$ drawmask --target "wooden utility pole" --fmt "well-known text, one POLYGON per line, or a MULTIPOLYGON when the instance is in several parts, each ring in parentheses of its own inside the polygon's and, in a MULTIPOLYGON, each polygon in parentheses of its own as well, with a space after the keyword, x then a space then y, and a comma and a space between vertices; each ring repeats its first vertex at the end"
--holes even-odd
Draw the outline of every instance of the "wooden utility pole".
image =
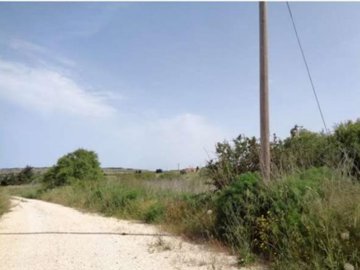
POLYGON ((262 1, 263 2, 259 2, 260 38, 260 135, 261 139, 260 162, 261 171, 263 178, 264 182, 270 182, 270 158, 269 125, 269 114, 268 81, 268 59, 267 36, 267 10, 266 3, 262 1))

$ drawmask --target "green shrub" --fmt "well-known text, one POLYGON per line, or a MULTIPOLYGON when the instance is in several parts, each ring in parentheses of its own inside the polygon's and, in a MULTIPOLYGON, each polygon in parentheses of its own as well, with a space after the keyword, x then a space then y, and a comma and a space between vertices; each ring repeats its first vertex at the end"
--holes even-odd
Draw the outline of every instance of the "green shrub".
POLYGON ((326 165, 330 156, 331 151, 332 147, 331 142, 328 135, 321 133, 317 133, 308 131, 303 129, 295 136, 286 138, 282 143, 282 151, 278 154, 280 155, 278 163, 273 165, 281 168, 284 171, 288 172, 294 169, 294 168, 299 169, 299 168, 306 169, 312 167, 320 167, 326 165))
POLYGON ((144 214, 144 218, 145 222, 150 223, 156 223, 163 219, 165 210, 165 206, 158 202, 150 206, 144 214))
MULTIPOLYGON (((303 169, 327 165, 330 158, 334 153, 332 145, 328 135, 316 133, 303 129, 298 132, 296 136, 286 138, 285 140, 281 140, 274 135, 273 140, 270 145, 271 151, 272 167, 273 175, 288 173, 298 169, 303 169)), ((216 150, 217 159, 209 161, 207 165, 208 172, 216 189, 222 189, 233 182, 240 174, 251 172, 258 172, 260 169, 260 162, 259 157, 260 145, 258 140, 254 137, 250 138, 240 135, 230 143, 229 142, 217 143, 216 150)))
POLYGON ((303 172, 294 174, 266 185, 261 182, 256 174, 244 174, 240 176, 229 186, 222 190, 217 200, 217 218, 216 222, 220 237, 239 251, 242 257, 249 257, 248 254, 257 254, 269 260, 275 269, 341 269, 346 261, 357 267, 360 266, 360 225, 358 221, 360 217, 360 185, 345 179, 334 171, 324 168, 313 168, 303 172), (344 240, 340 238, 342 233, 347 233, 350 238, 344 240))
POLYGON ((18 183, 23 184, 31 183, 34 179, 35 175, 34 174, 33 168, 30 166, 26 166, 25 168, 21 170, 17 176, 18 178, 18 183))
POLYGON ((250 138, 240 135, 230 143, 228 142, 218 143, 216 146, 216 150, 217 160, 210 160, 207 166, 207 168, 209 175, 213 180, 213 184, 217 189, 221 189, 230 184, 237 175, 247 172, 254 172, 259 170, 259 151, 260 147, 258 142, 255 137, 250 138))
POLYGON ((164 222, 171 231, 185 235, 190 238, 203 239, 208 239, 213 237, 215 232, 215 206, 213 193, 204 193, 200 194, 183 196, 179 198, 173 198, 167 202, 165 213, 164 222))
POLYGON ((58 186, 69 184, 73 181, 94 181, 102 179, 104 175, 102 170, 101 170, 97 155, 95 152, 82 149, 79 149, 62 157, 58 160, 56 165, 51 168, 46 172, 44 176, 43 181, 48 188, 52 188, 58 186))
POLYGON ((1 186, 14 185, 19 185, 31 183, 35 178, 35 175, 31 166, 27 166, 18 173, 11 173, 0 175, 0 184, 1 186))
POLYGON ((264 200, 262 193, 263 186, 260 183, 259 176, 255 173, 246 173, 237 177, 228 187, 224 188, 218 196, 216 203, 217 208, 216 215, 216 226, 219 237, 235 247, 240 247, 245 250, 250 251, 254 246, 245 246, 251 244, 252 240, 256 238, 255 232, 249 229, 255 226, 256 219, 267 212, 268 206, 264 200))
MULTIPOLYGON (((349 122, 338 125, 335 129, 333 134, 329 134, 313 132, 303 129, 299 130, 291 136, 282 140, 275 136, 270 144, 271 155, 272 177, 275 178, 282 175, 292 173, 297 170, 326 166, 335 168, 342 167, 346 164, 350 169, 351 174, 360 179, 360 119, 355 122, 349 122)), ((255 137, 250 138, 240 135, 230 143, 226 142, 216 144, 216 159, 208 161, 207 168, 208 175, 212 179, 212 183, 216 189, 222 189, 231 183, 238 175, 248 172, 258 172, 260 168, 259 163, 259 151, 260 147, 259 142, 255 137)))
POLYGON ((0 176, 0 180, 1 186, 16 185, 18 181, 17 176, 16 174, 12 173, 7 173, 9 174, 4 174, 0 176))
POLYGON ((336 127, 334 135, 335 139, 339 146, 341 153, 341 158, 350 162, 351 174, 356 176, 360 180, 360 118, 354 122, 350 121, 340 124, 336 127))

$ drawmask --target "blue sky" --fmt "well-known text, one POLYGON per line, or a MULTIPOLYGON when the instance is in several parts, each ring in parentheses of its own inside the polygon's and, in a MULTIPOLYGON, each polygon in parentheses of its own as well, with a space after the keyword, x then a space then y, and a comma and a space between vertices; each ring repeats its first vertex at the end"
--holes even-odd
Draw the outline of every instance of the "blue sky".
MULTIPOLYGON (((47 166, 54 164, 60 156, 81 147, 96 151, 103 166, 115 166, 152 169, 159 168, 168 169, 200 165, 213 156, 215 142, 229 140, 240 134, 259 137, 258 78, 258 3, 237 3, 0 3, 0 113, 2 123, 0 129, 0 167, 47 166)), ((333 127, 335 123, 360 117, 360 3, 291 3, 293 12, 328 126, 333 127)), ((285 3, 269 3, 269 29, 271 132, 285 138, 295 124, 319 132, 323 127, 296 41, 285 3)))

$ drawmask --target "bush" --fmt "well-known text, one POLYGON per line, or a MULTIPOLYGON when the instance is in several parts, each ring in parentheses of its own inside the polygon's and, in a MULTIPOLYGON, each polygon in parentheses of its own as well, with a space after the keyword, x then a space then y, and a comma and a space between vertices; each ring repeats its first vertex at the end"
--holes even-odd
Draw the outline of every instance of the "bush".
POLYGON ((152 223, 159 222, 164 216, 165 209, 164 205, 158 202, 151 205, 144 214, 144 219, 146 223, 152 223))
POLYGON ((58 160, 56 165, 50 168, 45 174, 43 180, 47 188, 51 188, 68 184, 74 181, 94 181, 99 180, 103 178, 104 174, 100 166, 97 155, 95 152, 82 149, 79 149, 62 157, 58 160))
POLYGON ((12 185, 16 185, 27 184, 31 182, 35 179, 35 175, 34 174, 33 169, 31 166, 27 166, 18 173, 12 173, 4 174, 0 176, 0 185, 3 186, 12 185))
POLYGON ((214 211, 215 207, 213 194, 205 193, 183 196, 179 198, 170 200, 167 202, 166 206, 164 222, 171 231, 181 234, 193 239, 209 239, 214 235, 215 231, 214 225, 215 217, 214 211))
POLYGON ((17 183, 17 175, 13 173, 7 173, 9 174, 4 174, 0 176, 0 180, 1 186, 16 185, 17 183))
MULTIPOLYGON (((296 136, 287 138, 283 141, 274 135, 273 140, 270 145, 273 175, 277 172, 283 173, 292 171, 296 168, 308 168, 314 166, 322 166, 326 164, 327 150, 327 135, 315 133, 302 129, 296 136)), ((216 144, 216 151, 217 159, 208 161, 207 170, 216 189, 222 189, 233 182, 241 174, 249 172, 259 172, 260 168, 260 161, 259 156, 260 146, 259 141, 254 137, 248 137, 240 135, 230 143, 226 142, 216 144)))
POLYGON ((300 168, 305 169, 312 167, 320 167, 326 165, 330 156, 331 142, 328 135, 321 133, 317 133, 308 131, 303 129, 296 136, 287 138, 281 143, 282 145, 279 160, 274 165, 278 167, 283 171, 287 172, 292 171, 295 167, 296 169, 300 168))
MULTIPOLYGON (((275 177, 288 173, 292 173, 297 170, 326 166, 331 167, 340 167, 346 164, 350 169, 351 175, 355 176, 360 180, 360 119, 355 122, 349 122, 338 125, 335 129, 333 134, 328 134, 312 132, 305 129, 301 129, 291 136, 283 140, 279 139, 274 135, 273 141, 270 143, 272 167, 272 176, 275 177)), ((260 169, 259 152, 260 148, 259 141, 254 137, 251 138, 240 135, 230 143, 226 142, 216 144, 216 160, 210 160, 207 165, 207 170, 214 186, 217 189, 222 189, 234 181, 238 175, 248 172, 258 172, 260 169)))
POLYGON ((255 137, 250 138, 240 135, 230 143, 228 142, 218 143, 216 146, 217 161, 210 160, 207 166, 208 172, 213 181, 214 186, 218 189, 221 189, 230 184, 237 175, 247 172, 254 172, 259 170, 259 151, 260 147, 255 137))
POLYGON ((34 172, 32 167, 30 166, 26 166, 25 168, 21 170, 19 174, 17 175, 18 181, 18 183, 24 184, 32 182, 34 179, 34 172))
POLYGON ((242 246, 240 245, 253 243, 252 240, 256 238, 254 231, 248 230, 254 226, 255 226, 256 218, 267 212, 267 206, 262 195, 262 189, 263 187, 260 183, 258 174, 254 173, 246 173, 239 176, 227 187, 223 189, 217 198, 216 204, 217 208, 216 225, 218 235, 224 240, 235 247, 240 247, 249 250, 253 246, 249 247, 242 246))
POLYGON ((273 267, 277 269, 341 269, 346 262, 350 263, 356 267, 360 266, 360 225, 358 221, 360 217, 359 207, 360 203, 360 185, 342 178, 338 179, 332 178, 337 173, 326 168, 313 168, 303 172, 294 174, 266 185, 259 181, 258 175, 249 173, 241 175, 229 186, 221 191, 217 201, 217 217, 216 222, 220 237, 240 251, 242 257, 251 257, 246 255, 257 254, 273 262, 273 267), (341 234, 349 235, 343 240, 341 234))
POLYGON ((360 118, 358 120, 354 122, 350 121, 340 124, 336 127, 334 135, 335 139, 339 146, 341 152, 341 156, 342 160, 346 160, 350 161, 351 169, 351 174, 356 176, 360 180, 360 118))

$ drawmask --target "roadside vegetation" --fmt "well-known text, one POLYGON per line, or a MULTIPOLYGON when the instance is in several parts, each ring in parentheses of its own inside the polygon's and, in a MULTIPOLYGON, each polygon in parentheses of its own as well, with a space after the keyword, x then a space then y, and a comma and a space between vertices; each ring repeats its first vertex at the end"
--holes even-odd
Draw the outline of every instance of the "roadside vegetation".
POLYGON ((33 171, 33 167, 27 166, 19 172, 18 173, 14 173, 0 174, 0 216, 6 212, 10 209, 10 196, 11 194, 8 189, 4 190, 4 186, 11 186, 16 185, 20 187, 24 184, 28 184, 34 181, 40 175, 36 175, 33 171))
POLYGON ((8 194, 3 190, 0 190, 0 216, 5 213, 5 212, 9 210, 10 203, 8 194))
POLYGON ((38 178, 40 174, 36 174, 31 166, 27 166, 19 172, 17 173, 8 173, 0 174, 0 186, 17 185, 28 184, 32 182, 38 178))
POLYGON ((161 224, 165 229, 195 240, 216 242, 226 246, 239 256, 239 264, 248 264, 263 259, 274 269, 360 269, 360 121, 348 122, 336 126, 331 134, 310 132, 304 129, 296 129, 289 138, 281 140, 275 136, 271 145, 272 159, 272 181, 266 185, 261 179, 259 172, 259 143, 257 139, 240 136, 231 142, 221 142, 216 145, 217 158, 208 162, 207 166, 196 172, 181 174, 177 171, 157 173, 153 172, 129 172, 105 176, 101 171, 99 162, 94 152, 80 149, 63 157, 35 184, 7 188, 10 194, 18 194, 31 198, 38 198, 116 217, 142 220, 149 223, 161 224))

